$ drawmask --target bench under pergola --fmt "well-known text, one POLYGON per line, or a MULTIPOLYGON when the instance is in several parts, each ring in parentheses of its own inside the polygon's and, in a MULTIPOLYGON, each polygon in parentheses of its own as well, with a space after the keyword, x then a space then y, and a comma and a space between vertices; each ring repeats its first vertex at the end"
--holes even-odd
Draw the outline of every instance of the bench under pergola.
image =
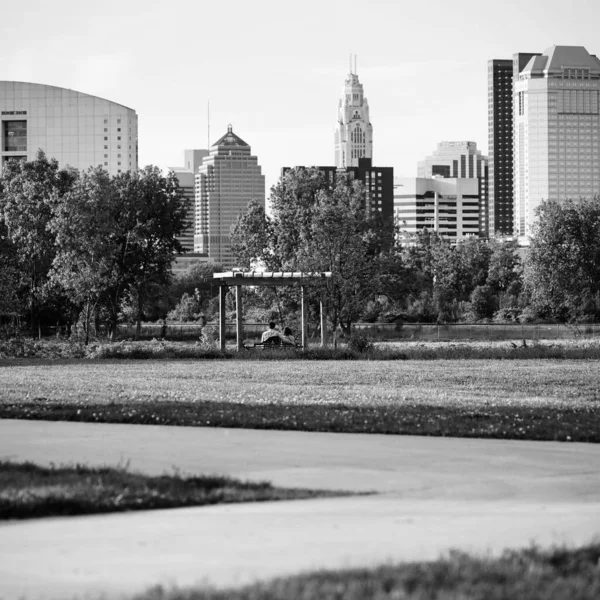
MULTIPOLYGON (((319 281, 331 277, 331 272, 289 272, 229 271, 231 272, 213 273, 214 283, 219 286, 219 334, 221 351, 225 349, 225 333, 226 315, 225 298, 229 287, 235 287, 236 309, 236 328, 237 350, 240 351, 243 347, 242 292, 242 286, 258 286, 273 287, 295 285, 299 286, 301 290, 301 341, 303 350, 308 347, 308 306, 306 292, 306 287, 319 281)), ((321 345, 325 346, 327 342, 326 335, 327 331, 322 301, 320 307, 321 339, 321 345)))

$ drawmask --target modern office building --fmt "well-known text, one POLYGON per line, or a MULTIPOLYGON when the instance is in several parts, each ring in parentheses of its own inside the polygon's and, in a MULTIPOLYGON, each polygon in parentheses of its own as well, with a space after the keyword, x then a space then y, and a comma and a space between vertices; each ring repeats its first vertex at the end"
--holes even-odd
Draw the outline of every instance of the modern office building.
POLYGON ((515 228, 520 237, 530 236, 536 217, 535 211, 543 200, 589 197, 600 193, 600 115, 599 111, 600 79, 600 60, 581 46, 552 46, 542 54, 531 58, 514 81, 513 108, 515 228))
POLYGON ((111 101, 68 89, 40 84, 10 81, 0 81, 0 135, 2 142, 0 157, 0 171, 8 160, 33 160, 38 150, 42 149, 48 157, 57 159, 61 167, 69 166, 85 171, 90 167, 101 166, 112 174, 138 168, 138 120, 136 112, 132 109, 111 101))
POLYGON ((251 155, 251 147, 232 131, 232 126, 228 125, 228 130, 210 149, 209 154, 203 158, 195 176, 195 223, 194 252, 206 255, 227 269, 235 266, 230 244, 230 229, 241 213, 245 211, 249 202, 253 200, 265 205, 265 179, 256 157, 251 155))
POLYGON ((414 234, 424 229, 431 229, 450 241, 455 243, 468 236, 479 236, 479 196, 480 184, 478 178, 447 178, 437 175, 429 178, 406 178, 398 177, 394 179, 394 216, 396 226, 402 230, 402 234, 414 234))
MULTIPOLYGON (((349 173, 351 177, 363 183, 365 187, 367 204, 368 209, 372 211, 378 211, 382 216, 385 222, 392 222, 394 215, 394 180, 393 167, 381 167, 372 165, 372 160, 367 158, 360 158, 357 166, 342 168, 334 166, 316 166, 318 170, 324 173, 333 186, 339 173, 349 173)), ((282 170, 282 176, 291 168, 286 166, 282 170)), ((296 168, 305 168, 301 166, 296 168)))
POLYGON ((369 107, 367 99, 364 95, 363 85, 359 81, 358 75, 350 70, 346 78, 342 95, 338 104, 338 116, 334 134, 335 166, 340 168, 353 167, 359 167, 359 159, 364 158, 373 159, 373 128, 369 118, 369 107))
POLYGON ((186 220, 186 227, 182 235, 178 238, 183 248, 189 252, 193 252, 194 248, 195 222, 195 177, 202 162, 203 158, 209 155, 209 151, 202 149, 190 149, 184 151, 184 167, 170 167, 170 170, 174 173, 185 196, 187 209, 186 220))
POLYGON ((417 172, 418 178, 430 178, 436 176, 447 178, 477 178, 479 187, 478 193, 479 201, 479 237, 488 237, 488 159, 478 150, 476 142, 464 141, 441 141, 434 153, 418 163, 417 172))
POLYGON ((519 73, 533 56, 539 56, 534 53, 516 53, 512 59, 495 59, 488 61, 488 144, 489 166, 488 189, 488 227, 490 234, 514 235, 514 211, 513 152, 513 84, 519 73))

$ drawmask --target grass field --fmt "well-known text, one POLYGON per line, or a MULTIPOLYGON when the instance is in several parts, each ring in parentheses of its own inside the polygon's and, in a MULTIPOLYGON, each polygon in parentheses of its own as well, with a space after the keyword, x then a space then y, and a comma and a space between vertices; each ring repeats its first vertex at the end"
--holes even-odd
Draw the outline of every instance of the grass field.
POLYGON ((169 590, 162 588, 155 588, 135 597, 134 600, 379 600, 597 600, 600 596, 600 542, 576 549, 553 549, 545 552, 535 548, 518 551, 506 551, 500 558, 479 558, 456 552, 435 562, 406 564, 368 569, 357 569, 345 571, 325 571, 278 579, 237 589, 224 590, 194 589, 169 590))
POLYGON ((228 503, 299 499, 348 495, 340 492, 277 488, 266 482, 245 482, 227 477, 213 476, 185 476, 177 474, 157 476, 148 476, 121 468, 92 468, 84 466, 41 467, 30 463, 18 463, 0 460, 0 520, 75 515, 209 505, 228 503))
POLYGON ((600 361, 592 360, 461 360, 388 362, 384 361, 213 361, 44 361, 33 359, 0 362, 0 417, 160 424, 433 435, 600 442, 600 361))

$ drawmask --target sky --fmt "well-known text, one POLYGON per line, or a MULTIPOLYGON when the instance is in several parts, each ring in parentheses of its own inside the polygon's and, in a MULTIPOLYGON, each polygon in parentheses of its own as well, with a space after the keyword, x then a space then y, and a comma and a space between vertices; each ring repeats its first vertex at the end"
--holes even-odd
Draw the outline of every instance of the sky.
POLYGON ((600 0, 363 0, 287 0, 105 0, 93 3, 88 0, 32 0, 22 3, 0 0, 2 19, 0 79, 56 85, 107 99, 135 109, 139 120, 139 165, 183 166, 183 149, 207 147, 210 102, 210 144, 226 132, 228 126, 251 146, 266 177, 267 191, 276 183, 282 166, 334 164, 333 136, 338 106, 351 54, 357 55, 357 72, 369 102, 373 134, 373 164, 393 167, 396 176, 416 176, 416 163, 432 152, 440 141, 472 140, 487 155, 487 60, 494 58, 511 58, 515 52, 541 52, 553 45, 584 45, 590 53, 600 55, 600 0))

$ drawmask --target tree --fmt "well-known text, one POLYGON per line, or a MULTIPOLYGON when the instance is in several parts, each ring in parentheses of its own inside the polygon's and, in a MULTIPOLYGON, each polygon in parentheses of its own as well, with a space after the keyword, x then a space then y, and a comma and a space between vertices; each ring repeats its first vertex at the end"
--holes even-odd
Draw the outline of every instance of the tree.
POLYGON ((172 274, 171 267, 175 254, 183 250, 177 238, 185 228, 186 211, 185 198, 175 175, 171 171, 165 178, 158 167, 148 166, 142 170, 126 172, 115 177, 113 183, 115 188, 117 205, 121 208, 117 224, 121 226, 121 240, 127 240, 127 249, 124 255, 124 273, 127 277, 129 289, 137 300, 137 318, 136 337, 140 334, 144 302, 153 286, 168 283, 172 274))
POLYGON ((522 282, 523 268, 521 259, 518 253, 518 247, 517 240, 512 240, 492 239, 490 242, 492 252, 489 260, 488 277, 487 275, 486 285, 490 286, 496 293, 507 292, 515 282, 522 282))
MULTIPOLYGON (((371 213, 367 208, 364 186, 346 175, 338 175, 334 186, 318 169, 290 169, 272 189, 271 202, 273 216, 269 219, 258 207, 250 205, 248 212, 239 219, 233 231, 233 247, 237 257, 244 266, 250 266, 254 260, 260 260, 269 269, 302 271, 331 271, 333 276, 320 286, 311 287, 310 296, 314 305, 323 297, 327 315, 335 329, 339 325, 348 333, 352 324, 361 314, 368 300, 392 285, 389 277, 385 278, 383 272, 390 265, 392 230, 383 223, 378 213, 371 213)), ((277 291, 278 307, 282 314, 287 306, 294 304, 293 292, 277 291)))
POLYGON ((246 212, 239 216, 238 220, 231 228, 230 236, 232 251, 238 262, 238 266, 250 270, 257 262, 270 271, 278 270, 280 266, 280 257, 275 254, 274 245, 275 240, 272 221, 265 213, 263 206, 255 201, 251 201, 248 205, 246 212))
POLYGON ((542 202, 537 211, 538 220, 534 226, 529 255, 526 262, 525 279, 526 288, 531 295, 531 303, 540 314, 553 317, 559 320, 578 320, 592 312, 598 314, 600 294, 600 196, 588 199, 542 202))
POLYGON ((157 167, 147 167, 141 171, 125 173, 112 178, 99 167, 82 174, 74 187, 56 207, 51 229, 55 232, 58 249, 53 268, 53 278, 61 284, 72 300, 82 306, 87 341, 89 337, 90 318, 101 301, 108 307, 111 336, 115 333, 121 304, 126 294, 134 298, 136 304, 138 333, 140 329, 143 301, 151 285, 168 283, 171 272, 171 264, 180 246, 175 237, 183 230, 185 213, 183 196, 174 176, 163 177, 157 167))
POLYGON ((0 219, 4 224, 7 239, 13 244, 18 259, 16 266, 21 275, 22 290, 26 297, 30 315, 30 323, 32 331, 39 330, 40 323, 39 319, 41 307, 48 296, 49 273, 55 253, 55 238, 50 226, 54 208, 73 185, 78 173, 73 170, 60 170, 56 159, 47 160, 45 153, 39 150, 34 161, 9 161, 5 164, 0 183, 0 219))

